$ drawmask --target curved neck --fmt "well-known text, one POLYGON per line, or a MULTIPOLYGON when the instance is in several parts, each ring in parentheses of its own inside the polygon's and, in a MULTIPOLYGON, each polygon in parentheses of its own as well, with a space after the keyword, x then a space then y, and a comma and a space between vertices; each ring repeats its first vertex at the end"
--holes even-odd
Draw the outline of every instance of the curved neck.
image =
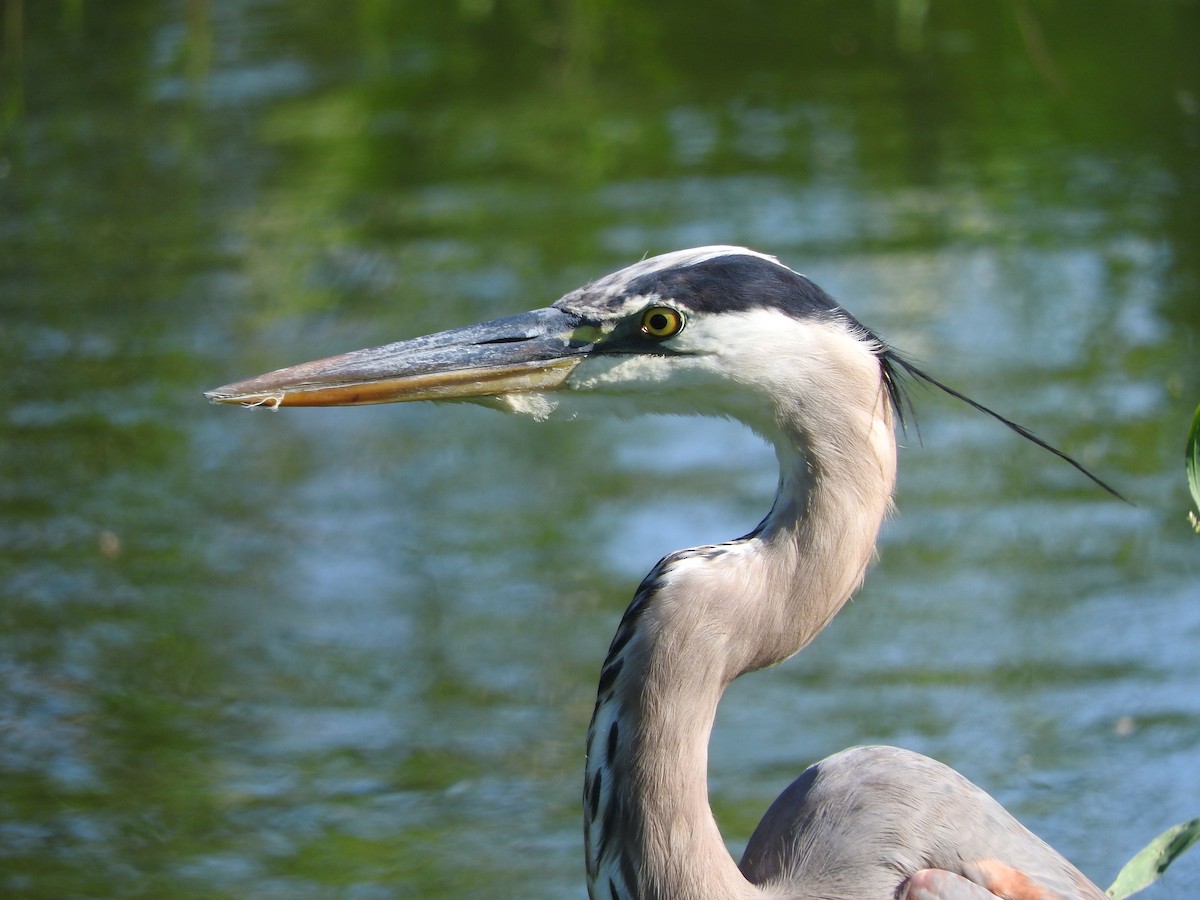
POLYGON ((584 800, 589 895, 595 900, 615 898, 747 898, 760 896, 760 889, 746 880, 727 851, 708 803, 706 755, 716 708, 725 687, 738 675, 780 662, 804 647, 831 619, 861 582, 890 501, 895 475, 895 448, 891 411, 882 389, 868 416, 841 422, 831 431, 809 433, 784 425, 775 442, 781 468, 779 493, 770 514, 752 534, 735 542, 673 553, 660 562, 644 580, 620 624, 605 663, 589 734, 584 800))

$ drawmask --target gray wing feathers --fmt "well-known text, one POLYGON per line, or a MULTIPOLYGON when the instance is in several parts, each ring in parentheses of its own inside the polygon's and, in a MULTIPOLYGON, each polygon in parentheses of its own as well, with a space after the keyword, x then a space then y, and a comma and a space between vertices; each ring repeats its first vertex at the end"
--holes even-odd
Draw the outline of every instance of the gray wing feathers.
MULTIPOLYGON (((775 800, 749 841, 740 866, 748 880, 786 896, 854 900, 864 897, 893 898, 904 881, 920 870, 944 870, 977 883, 983 879, 979 863, 995 861, 1022 874, 1050 894, 1045 900, 1104 900, 1104 894, 1063 857, 1020 824, 989 795, 949 767, 921 755, 892 747, 863 747, 843 751, 811 767, 775 800)), ((963 893, 944 893, 945 900, 990 895, 963 893)), ((953 890, 953 882, 946 879, 945 890, 953 890)))

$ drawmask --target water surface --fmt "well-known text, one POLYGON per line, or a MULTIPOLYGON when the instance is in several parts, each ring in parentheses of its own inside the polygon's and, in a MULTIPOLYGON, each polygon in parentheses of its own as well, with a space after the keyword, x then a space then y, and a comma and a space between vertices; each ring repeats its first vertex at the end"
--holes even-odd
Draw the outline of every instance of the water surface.
MULTIPOLYGON (((735 854, 772 797, 808 763, 849 745, 885 741, 935 755, 979 782, 1104 885, 1124 858, 1165 826, 1200 813, 1200 544, 1187 528, 1181 444, 1200 391, 1197 6, 1018 3, 954 10, 910 4, 640 6, 620 3, 126 2, 100 12, 85 4, 7 0, 0 89, 0 360, 0 887, 12 897, 583 897, 579 800, 584 735, 604 648, 639 578, 665 551, 744 533, 770 506, 774 455, 735 424, 686 420, 536 424, 473 408, 391 407, 252 415, 204 405, 199 391, 284 364, 544 305, 578 284, 651 253, 713 242, 748 243, 806 272, 932 372, 1066 448, 1134 499, 1123 506, 1052 458, 953 400, 916 390, 919 425, 905 434, 898 505, 865 590, 800 658, 735 684, 722 707, 712 744, 711 799, 735 854)), ((1192 858, 1145 897, 1186 897, 1200 872, 1192 858)))

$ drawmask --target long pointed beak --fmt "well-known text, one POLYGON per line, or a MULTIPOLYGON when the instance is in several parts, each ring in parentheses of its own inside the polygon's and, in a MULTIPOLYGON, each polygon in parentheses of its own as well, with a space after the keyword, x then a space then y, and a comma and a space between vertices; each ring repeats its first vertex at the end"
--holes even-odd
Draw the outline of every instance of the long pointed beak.
POLYGON ((537 393, 556 390, 592 347, 597 331, 575 315, 552 307, 374 348, 360 350, 282 369, 205 392, 210 402, 251 406, 340 406, 423 400, 468 400, 515 393, 537 393))

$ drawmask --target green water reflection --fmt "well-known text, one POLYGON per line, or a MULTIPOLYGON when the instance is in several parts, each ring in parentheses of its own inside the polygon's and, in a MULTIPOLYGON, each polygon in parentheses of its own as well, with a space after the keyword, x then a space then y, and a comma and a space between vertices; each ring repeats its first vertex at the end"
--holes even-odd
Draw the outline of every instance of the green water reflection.
MULTIPOLYGON (((0 74, 0 812, 0 892, 18 897, 555 897, 583 895, 578 799, 583 739, 604 646, 637 580, 662 552, 751 528, 775 485, 771 454, 734 426, 683 420, 537 426, 470 409, 390 408, 253 416, 204 406, 200 390, 285 363, 546 304, 582 281, 654 252, 718 241, 751 244, 809 272, 862 318, 944 378, 1070 449, 1138 502, 1126 508, 968 410, 921 394, 921 432, 902 456, 900 507, 866 591, 798 661, 733 686, 713 737, 712 801, 734 850, 774 795, 809 762, 852 743, 888 741, 936 755, 976 779, 1102 882, 1151 834, 1200 810, 1199 547, 1187 528, 1182 436, 1199 396, 1200 5, 1193 3, 801 4, 564 2, 124 2, 4 0, 0 74)), ((1186 896, 1200 869, 1188 860, 1148 897, 1186 896)))

